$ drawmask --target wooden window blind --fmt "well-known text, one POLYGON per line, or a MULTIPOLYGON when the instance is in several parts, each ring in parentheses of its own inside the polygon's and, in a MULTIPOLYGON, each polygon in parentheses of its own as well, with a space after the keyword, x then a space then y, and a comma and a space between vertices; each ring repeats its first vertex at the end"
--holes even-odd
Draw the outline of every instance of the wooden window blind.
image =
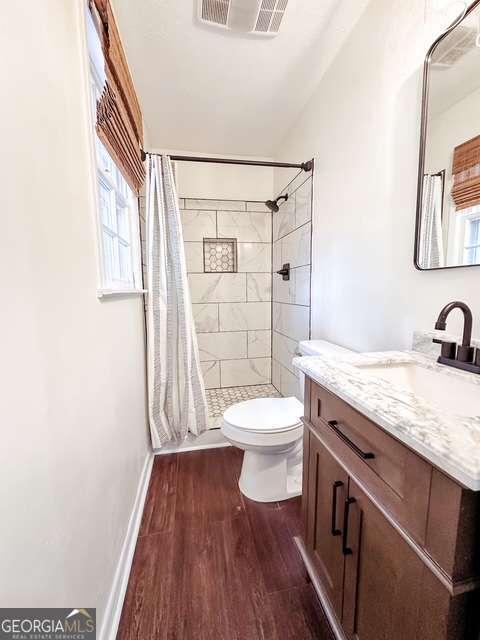
POLYGON ((143 134, 142 115, 111 6, 109 0, 90 0, 90 9, 101 40, 105 61, 106 84, 102 94, 97 103, 97 112, 96 129, 99 137, 132 189, 138 193, 145 179, 145 171, 141 156, 141 149, 143 145, 143 134))
POLYGON ((477 136, 454 148, 452 172, 453 176, 453 185, 451 194, 457 210, 460 210, 480 204, 480 136, 477 136))

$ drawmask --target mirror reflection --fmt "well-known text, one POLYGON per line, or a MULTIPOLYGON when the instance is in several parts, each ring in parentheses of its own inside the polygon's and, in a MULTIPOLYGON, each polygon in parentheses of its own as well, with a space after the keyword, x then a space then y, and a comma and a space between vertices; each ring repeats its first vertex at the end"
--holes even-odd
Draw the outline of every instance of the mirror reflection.
POLYGON ((423 170, 420 174, 417 226, 416 265, 422 269, 429 269, 480 264, 480 6, 476 6, 454 29, 441 39, 432 53, 426 74, 428 93, 424 111, 425 137, 423 141, 423 170))

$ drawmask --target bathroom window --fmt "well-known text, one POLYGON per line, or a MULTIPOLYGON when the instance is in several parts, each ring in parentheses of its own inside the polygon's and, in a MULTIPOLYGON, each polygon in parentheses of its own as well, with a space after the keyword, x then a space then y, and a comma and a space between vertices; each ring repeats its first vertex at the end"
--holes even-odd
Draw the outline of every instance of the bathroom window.
MULTIPOLYGON (((97 214, 97 229, 100 279, 99 296, 119 293, 142 292, 141 265, 141 258, 139 236, 138 200, 119 169, 96 133, 92 123, 95 146, 95 158, 97 173, 96 188, 98 201, 97 214)), ((90 66, 90 91, 92 116, 96 114, 97 102, 101 95, 104 85, 104 62, 100 43, 91 16, 87 10, 87 38, 90 66)))
POLYGON ((138 214, 136 199, 120 172, 97 137, 96 141, 97 171, 97 183, 102 246, 104 284, 107 289, 128 288, 135 288, 136 282, 135 263, 136 257, 132 239, 136 230, 132 224, 138 214))
POLYGON ((465 244, 464 248, 465 264, 476 264, 480 262, 480 214, 479 217, 469 219, 466 223, 465 244))

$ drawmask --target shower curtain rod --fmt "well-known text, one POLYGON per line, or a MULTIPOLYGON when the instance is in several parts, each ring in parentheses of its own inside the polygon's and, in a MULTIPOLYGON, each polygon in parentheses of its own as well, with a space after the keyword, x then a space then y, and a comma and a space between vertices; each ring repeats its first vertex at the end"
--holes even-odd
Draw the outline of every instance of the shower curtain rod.
MULTIPOLYGON (((185 156, 179 155, 170 155, 171 161, 201 162, 225 164, 230 164, 256 166, 287 168, 296 168, 308 172, 313 169, 313 160, 298 164, 299 163, 287 163, 268 161, 259 161, 210 157, 185 156)), ((162 155, 157 153, 147 152, 141 150, 142 161, 146 159, 147 154, 152 155, 162 155)))

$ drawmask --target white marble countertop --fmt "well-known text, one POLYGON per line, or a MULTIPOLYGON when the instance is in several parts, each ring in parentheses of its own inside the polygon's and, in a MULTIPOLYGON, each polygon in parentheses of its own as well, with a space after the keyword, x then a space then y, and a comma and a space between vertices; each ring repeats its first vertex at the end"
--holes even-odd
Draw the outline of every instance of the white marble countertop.
POLYGON ((480 375, 467 373, 438 364, 431 357, 415 352, 392 352, 385 352, 329 356, 307 356, 295 358, 292 363, 298 369, 352 406, 450 476, 468 488, 476 491, 480 490, 480 416, 468 417, 447 413, 432 402, 428 402, 400 385, 376 376, 367 370, 360 368, 366 366, 414 363, 431 370, 440 370, 444 375, 458 377, 477 387, 480 394, 480 375))

